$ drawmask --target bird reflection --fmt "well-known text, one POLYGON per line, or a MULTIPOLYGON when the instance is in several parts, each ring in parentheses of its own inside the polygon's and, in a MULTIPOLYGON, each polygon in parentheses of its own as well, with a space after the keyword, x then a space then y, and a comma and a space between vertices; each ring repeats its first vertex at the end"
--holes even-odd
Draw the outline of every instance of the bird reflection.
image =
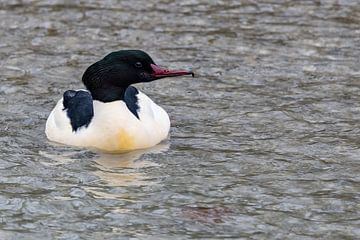
POLYGON ((92 185, 87 187, 86 191, 93 193, 95 197, 106 198, 118 198, 119 194, 114 194, 109 192, 111 189, 104 187, 104 185, 111 188, 114 187, 141 186, 155 184, 156 182, 148 177, 146 175, 141 169, 160 166, 156 163, 145 160, 139 160, 145 154, 154 154, 166 151, 169 147, 169 143, 162 143, 151 148, 140 150, 138 150, 120 154, 101 154, 98 159, 95 160, 95 165, 96 169, 93 173, 99 178, 99 182, 96 182, 96 186, 92 185))
POLYGON ((156 163, 144 160, 139 160, 143 154, 153 154, 160 153, 165 151, 169 149, 169 144, 160 144, 148 149, 133 151, 121 154, 113 155, 115 154, 103 154, 95 161, 99 170, 95 171, 95 174, 101 179, 109 186, 118 186, 141 185, 147 185, 144 181, 147 177, 142 173, 137 170, 142 168, 155 167, 159 165, 156 163))

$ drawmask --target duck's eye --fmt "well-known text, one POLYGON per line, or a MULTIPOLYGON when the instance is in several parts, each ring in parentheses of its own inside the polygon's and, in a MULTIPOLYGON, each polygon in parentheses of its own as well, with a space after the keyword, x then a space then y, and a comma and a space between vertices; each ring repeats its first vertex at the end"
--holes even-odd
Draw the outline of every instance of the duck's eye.
POLYGON ((142 67, 142 63, 140 62, 136 62, 135 65, 136 68, 141 68, 142 67))

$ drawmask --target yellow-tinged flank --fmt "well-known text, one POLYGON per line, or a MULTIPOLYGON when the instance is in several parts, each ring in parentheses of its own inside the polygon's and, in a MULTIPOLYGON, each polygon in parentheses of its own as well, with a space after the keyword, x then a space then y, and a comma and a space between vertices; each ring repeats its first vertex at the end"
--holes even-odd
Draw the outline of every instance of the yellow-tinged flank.
POLYGON ((123 129, 120 129, 117 134, 118 148, 118 150, 123 151, 130 150, 134 149, 135 144, 134 139, 135 138, 130 135, 129 135, 127 131, 123 129))

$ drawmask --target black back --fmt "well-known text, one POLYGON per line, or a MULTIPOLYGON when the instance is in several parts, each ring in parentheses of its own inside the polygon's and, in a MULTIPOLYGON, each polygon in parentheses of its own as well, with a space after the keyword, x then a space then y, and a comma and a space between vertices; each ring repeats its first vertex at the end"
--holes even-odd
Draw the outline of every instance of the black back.
POLYGON ((83 127, 88 127, 94 115, 93 106, 93 101, 92 97, 90 93, 86 91, 81 91, 67 90, 63 95, 63 104, 64 108, 63 110, 67 111, 67 115, 69 118, 71 123, 72 129, 75 133, 79 128, 83 127))
POLYGON ((131 86, 129 86, 126 90, 124 96, 124 100, 126 104, 128 109, 139 119, 138 112, 139 108, 137 94, 139 93, 137 89, 135 87, 131 86))

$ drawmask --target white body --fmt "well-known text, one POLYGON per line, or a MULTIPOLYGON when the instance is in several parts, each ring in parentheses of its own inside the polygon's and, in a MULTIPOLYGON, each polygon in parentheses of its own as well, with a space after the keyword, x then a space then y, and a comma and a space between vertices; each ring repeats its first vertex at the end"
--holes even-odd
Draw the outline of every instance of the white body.
POLYGON ((169 117, 165 110, 156 104, 148 97, 139 91, 137 95, 139 108, 138 113, 139 119, 128 109, 124 101, 117 101, 105 103, 95 100, 93 101, 94 115, 90 123, 87 127, 83 126, 75 132, 72 129, 66 110, 63 110, 63 99, 60 99, 55 107, 50 114, 47 120, 45 132, 49 140, 69 145, 84 147, 91 147, 111 152, 119 152, 147 148, 155 145, 167 138, 170 127, 170 122, 169 117))

